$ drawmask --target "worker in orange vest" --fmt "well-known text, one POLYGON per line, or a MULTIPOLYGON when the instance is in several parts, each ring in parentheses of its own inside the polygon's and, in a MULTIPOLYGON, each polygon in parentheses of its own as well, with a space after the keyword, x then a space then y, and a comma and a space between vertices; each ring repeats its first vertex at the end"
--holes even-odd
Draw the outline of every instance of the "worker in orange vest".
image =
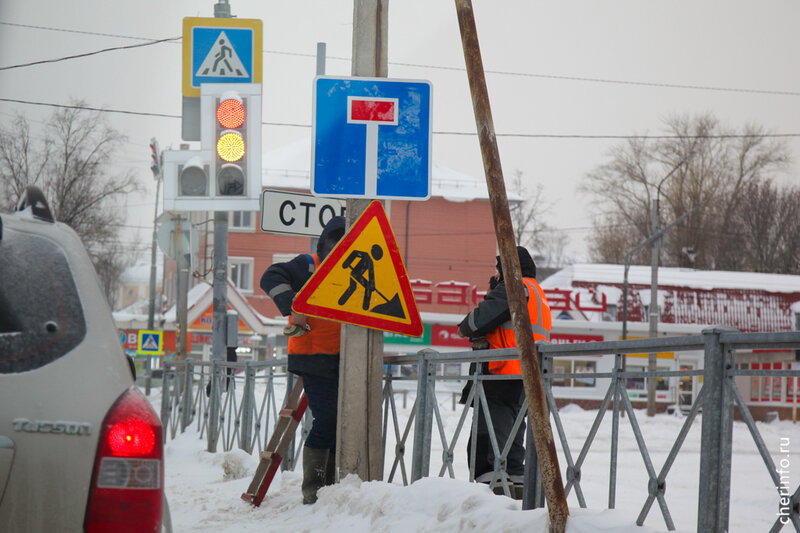
POLYGON ((302 484, 303 504, 316 503, 318 489, 334 482, 335 449, 338 402, 340 345, 340 323, 299 314, 293 311, 291 306, 295 296, 335 246, 345 233, 345 218, 337 215, 325 225, 316 248, 317 254, 300 254, 288 262, 272 264, 264 273, 260 282, 261 288, 273 301, 283 316, 290 316, 289 325, 283 330, 288 339, 288 371, 303 378, 304 389, 314 420, 303 449, 303 479, 302 484))
MULTIPOLYGON (((525 457, 524 441, 525 425, 524 420, 515 435, 511 435, 514 423, 524 401, 524 393, 519 358, 495 361, 481 364, 480 374, 515 376, 511 379, 495 380, 484 380, 483 385, 492 425, 496 438, 498 450, 502 452, 508 439, 512 438, 512 444, 507 456, 505 471, 512 486, 512 496, 521 500, 525 457)), ((495 275, 490 280, 490 290, 480 304, 467 315, 459 325, 459 335, 470 338, 474 349, 496 349, 517 347, 500 260, 498 255, 495 275)), ((551 314, 544 292, 535 279, 536 265, 525 247, 517 247, 531 323, 531 332, 535 341, 549 340, 551 325, 551 314)), ((475 444, 475 479, 479 482, 490 483, 495 476, 495 455, 491 442, 486 418, 476 392, 473 416, 477 416, 477 438, 475 444)), ((468 381, 461 402, 465 403, 472 382, 468 381)), ((472 451, 472 442, 468 442, 467 449, 468 459, 472 451)), ((502 494, 502 488, 496 485, 495 491, 502 494)), ((472 374, 477 370, 474 364, 470 369, 472 374)))

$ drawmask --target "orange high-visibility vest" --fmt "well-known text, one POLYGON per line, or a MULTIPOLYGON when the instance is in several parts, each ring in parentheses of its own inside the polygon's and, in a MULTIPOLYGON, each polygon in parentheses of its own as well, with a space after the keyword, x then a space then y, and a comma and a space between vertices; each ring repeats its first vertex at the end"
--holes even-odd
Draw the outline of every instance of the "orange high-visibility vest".
MULTIPOLYGON (((531 278, 522 278, 528 290, 528 309, 534 341, 549 340, 551 327, 551 313, 544 292, 535 279, 531 278)), ((512 321, 507 321, 486 336, 491 349, 512 348, 517 346, 512 321)), ((521 367, 519 359, 512 359, 503 361, 491 361, 488 365, 490 372, 497 374, 521 374, 521 367)))
MULTIPOLYGON (((338 322, 309 316, 307 322, 311 329, 305 335, 294 337, 289 337, 288 342, 288 354, 335 354, 340 352, 340 336, 341 324, 338 322)), ((310 254, 314 261, 314 271, 318 268, 320 262, 317 254, 310 254)), ((289 320, 291 324, 291 317, 289 320)))

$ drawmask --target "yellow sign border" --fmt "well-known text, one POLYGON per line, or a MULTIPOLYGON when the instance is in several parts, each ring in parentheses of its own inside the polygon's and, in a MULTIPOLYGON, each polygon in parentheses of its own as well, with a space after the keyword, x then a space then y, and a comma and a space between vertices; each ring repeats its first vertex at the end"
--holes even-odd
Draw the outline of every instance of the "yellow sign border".
POLYGON ((153 330, 138 330, 137 347, 137 354, 148 354, 150 355, 163 353, 164 333, 163 331, 153 330), (158 340, 158 348, 157 352, 146 350, 142 350, 142 339, 145 334, 153 334, 157 336, 158 340))
POLYGON ((192 29, 196 27, 249 28, 253 30, 254 37, 253 48, 253 70, 251 83, 262 83, 263 53, 263 23, 261 19, 224 18, 202 17, 184 17, 183 22, 182 51, 183 62, 182 75, 182 96, 187 97, 200 97, 201 93, 200 87, 191 86, 192 76, 191 69, 192 49, 193 45, 192 38, 192 29))

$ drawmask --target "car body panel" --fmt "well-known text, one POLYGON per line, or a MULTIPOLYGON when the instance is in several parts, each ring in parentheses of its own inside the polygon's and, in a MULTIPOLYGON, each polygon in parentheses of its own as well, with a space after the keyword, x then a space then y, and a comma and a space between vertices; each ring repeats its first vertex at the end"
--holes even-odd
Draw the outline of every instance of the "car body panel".
MULTIPOLYGON (((16 232, 44 238, 58 245, 64 253, 79 295, 87 333, 77 345, 62 356, 31 370, 0 374, 0 437, 11 441, 13 448, 0 448, 0 477, 3 473, 4 464, 11 463, 0 505, 0 531, 82 531, 100 429, 111 406, 134 382, 106 301, 88 255, 76 234, 68 226, 0 214, 4 239, 16 232)), ((35 275, 38 264, 30 268, 35 275)), ((59 304, 55 293, 53 305, 59 304)))

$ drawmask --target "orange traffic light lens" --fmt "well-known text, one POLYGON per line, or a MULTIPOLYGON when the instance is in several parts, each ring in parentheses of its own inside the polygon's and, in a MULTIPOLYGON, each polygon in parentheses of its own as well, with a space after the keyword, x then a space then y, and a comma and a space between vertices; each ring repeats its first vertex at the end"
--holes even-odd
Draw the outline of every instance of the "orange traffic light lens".
POLYGON ((223 160, 229 162, 234 162, 239 160, 244 156, 245 150, 244 140, 241 135, 235 132, 225 132, 219 139, 217 143, 217 155, 223 160))
POLYGON ((222 127, 227 129, 238 128, 244 123, 245 117, 245 112, 243 102, 233 98, 221 101, 217 108, 217 118, 219 123, 222 127))

